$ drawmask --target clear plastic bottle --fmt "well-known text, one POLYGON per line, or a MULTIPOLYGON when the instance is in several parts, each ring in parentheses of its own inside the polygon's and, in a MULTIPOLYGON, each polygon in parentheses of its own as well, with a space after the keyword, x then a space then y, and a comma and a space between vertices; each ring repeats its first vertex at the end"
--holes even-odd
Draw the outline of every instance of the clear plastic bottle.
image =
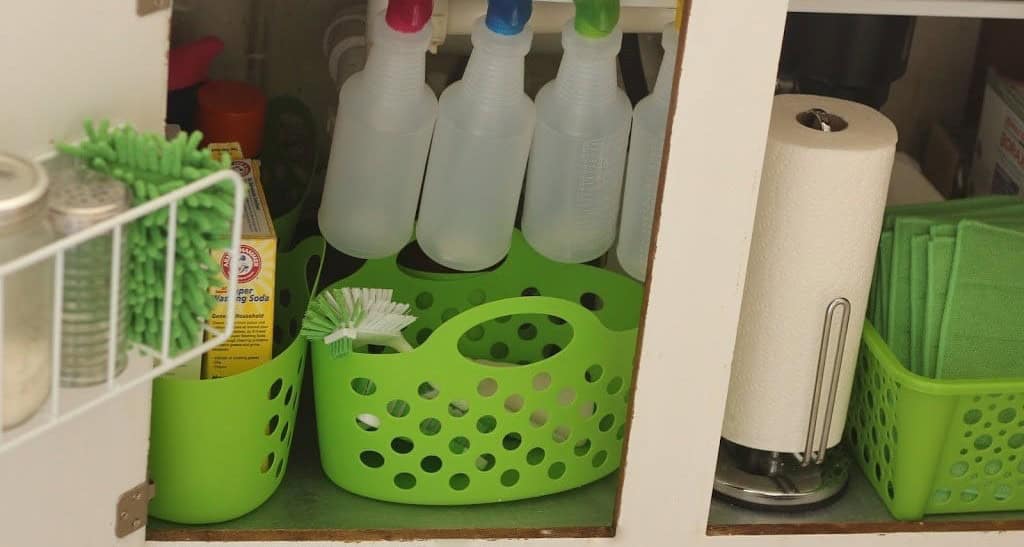
POLYGON ((411 239, 422 181, 437 110, 437 100, 425 82, 425 54, 430 41, 432 0, 390 0, 377 40, 370 49, 365 69, 349 78, 341 88, 337 118, 319 216, 319 226, 327 242, 344 253, 361 258, 379 258, 396 254, 411 239))
POLYGON ((660 176, 664 143, 679 32, 670 26, 661 34, 664 54, 653 92, 637 104, 634 115, 626 175, 616 255, 623 269, 632 277, 641 281, 645 280, 654 214, 657 186, 660 176))
POLYGON ((526 183, 522 227, 525 238, 541 254, 553 260, 564 262, 585 262, 598 258, 610 249, 615 239, 632 110, 629 100, 617 83, 616 57, 621 45, 622 34, 617 24, 618 4, 613 3, 615 17, 602 18, 603 27, 581 19, 579 8, 575 19, 566 24, 562 33, 564 53, 556 78, 542 88, 537 97, 538 121, 534 137, 526 183))
POLYGON ((529 15, 529 1, 505 2, 504 8, 511 4, 520 10, 506 13, 510 18, 496 17, 496 1, 489 2, 488 16, 477 21, 472 34, 473 50, 462 80, 451 85, 441 96, 438 119, 424 186, 417 231, 418 244, 430 258, 447 267, 464 271, 481 270, 497 263, 508 253, 535 121, 535 107, 524 91, 524 58, 530 47, 533 32, 525 25, 529 15))

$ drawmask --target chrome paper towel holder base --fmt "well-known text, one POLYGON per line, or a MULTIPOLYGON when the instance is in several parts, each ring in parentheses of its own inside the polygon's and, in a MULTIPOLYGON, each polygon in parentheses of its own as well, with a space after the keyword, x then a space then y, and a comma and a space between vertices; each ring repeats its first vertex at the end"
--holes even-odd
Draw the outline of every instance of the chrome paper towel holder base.
POLYGON ((849 460, 840 448, 826 449, 831 430, 852 306, 847 298, 839 297, 832 300, 827 307, 822 331, 804 450, 796 454, 762 450, 744 446, 722 438, 720 443, 714 488, 716 493, 744 504, 770 508, 806 508, 824 503, 841 493, 848 481, 849 460), (825 377, 831 356, 831 377, 826 385, 825 377), (819 417, 819 410, 823 408, 825 416, 819 417))
POLYGON ((804 465, 792 454, 765 451, 743 447, 722 438, 719 451, 714 487, 714 493, 744 505, 770 509, 807 509, 822 505, 836 498, 844 489, 848 481, 849 460, 840 448, 830 450, 822 462, 804 465))

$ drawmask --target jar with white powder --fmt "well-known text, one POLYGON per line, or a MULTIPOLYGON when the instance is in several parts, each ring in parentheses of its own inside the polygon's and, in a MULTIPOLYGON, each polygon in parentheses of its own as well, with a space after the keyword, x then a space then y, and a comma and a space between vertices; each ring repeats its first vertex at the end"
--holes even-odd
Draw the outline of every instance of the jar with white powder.
MULTIPOLYGON (((0 423, 5 431, 29 419, 44 402, 49 392, 52 346, 54 267, 52 258, 0 277, 0 326, 2 341, 0 376, 2 401, 0 423)), ((0 264, 5 264, 53 241, 56 237, 48 221, 45 196, 48 188, 48 177, 39 164, 0 152, 0 264)))

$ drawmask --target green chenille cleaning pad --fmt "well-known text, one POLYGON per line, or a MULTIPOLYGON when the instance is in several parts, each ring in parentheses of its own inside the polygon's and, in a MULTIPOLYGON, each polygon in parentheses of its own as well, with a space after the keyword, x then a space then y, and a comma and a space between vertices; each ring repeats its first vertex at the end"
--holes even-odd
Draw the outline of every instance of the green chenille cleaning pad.
MULTIPOLYGON (((86 137, 81 143, 57 145, 61 152, 81 159, 87 167, 125 183, 132 192, 135 207, 218 171, 230 168, 230 159, 215 160, 209 150, 199 148, 202 137, 201 133, 180 134, 172 141, 153 134, 142 134, 130 127, 112 127, 105 121, 96 126, 87 120, 84 125, 86 137)), ((197 345, 203 323, 210 315, 216 301, 209 289, 225 285, 219 264, 211 255, 211 249, 228 247, 233 216, 234 185, 226 180, 182 200, 178 205, 170 352, 173 356, 197 345)), ((127 335, 134 341, 153 348, 162 348, 162 324, 169 209, 164 208, 130 223, 126 231, 129 276, 126 280, 127 335)))

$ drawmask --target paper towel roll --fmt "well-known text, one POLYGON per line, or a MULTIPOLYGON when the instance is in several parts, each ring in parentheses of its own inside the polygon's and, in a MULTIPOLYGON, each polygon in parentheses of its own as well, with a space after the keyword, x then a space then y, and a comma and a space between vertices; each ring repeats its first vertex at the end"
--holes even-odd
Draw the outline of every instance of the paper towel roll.
MULTIPOLYGON (((751 448, 792 453, 803 452, 806 442, 826 309, 835 298, 844 297, 851 303, 851 313, 834 411, 827 446, 832 447, 840 441, 848 406, 897 137, 896 129, 886 117, 869 107, 844 100, 807 95, 779 95, 773 105, 745 289, 723 429, 723 438, 751 448), (842 119, 827 118, 831 132, 805 126, 798 118, 813 123, 812 109, 821 109, 842 119)), ((832 373, 833 351, 829 356, 822 389, 827 394, 832 373)), ((817 431, 824 427, 827 397, 820 398, 817 431)))

